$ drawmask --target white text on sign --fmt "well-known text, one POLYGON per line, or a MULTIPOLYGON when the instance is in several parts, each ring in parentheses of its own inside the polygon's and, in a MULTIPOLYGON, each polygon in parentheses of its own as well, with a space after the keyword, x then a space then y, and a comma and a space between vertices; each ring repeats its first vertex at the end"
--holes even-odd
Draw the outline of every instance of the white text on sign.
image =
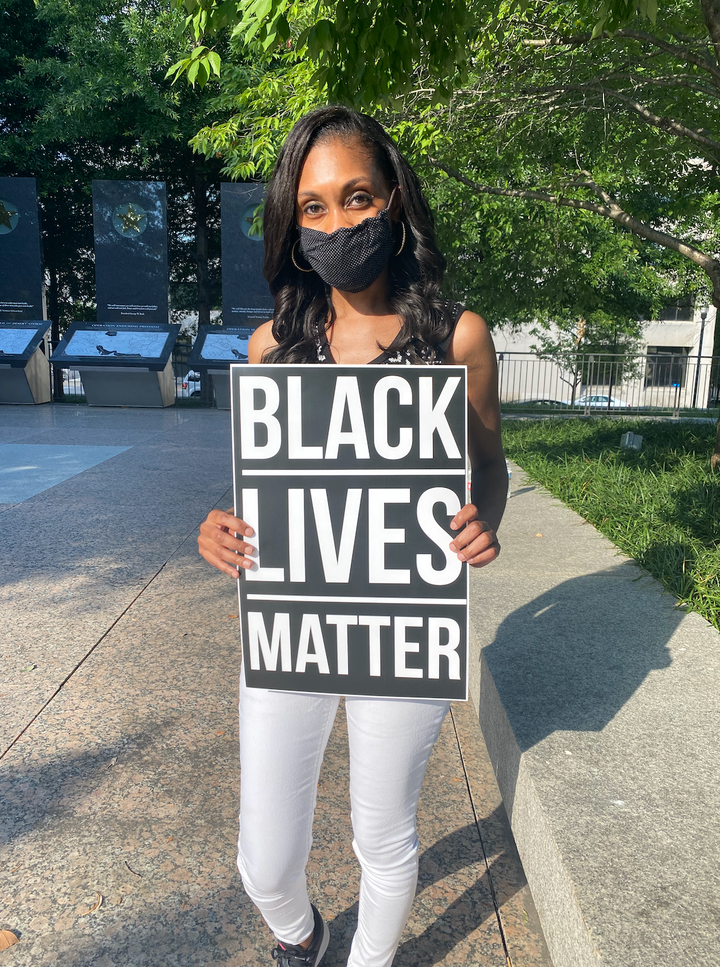
MULTIPOLYGON (((243 487, 242 494, 242 517, 255 531, 255 547, 251 556, 253 567, 244 573, 248 581, 305 583, 307 574, 306 557, 307 539, 306 524, 312 528, 319 547, 325 581, 330 584, 345 584, 349 581, 355 552, 361 547, 367 547, 369 581, 373 584, 411 584, 410 568, 391 568, 386 565, 386 545, 406 543, 406 529, 387 526, 386 513, 388 506, 411 503, 410 488, 351 488, 346 491, 345 507, 339 534, 334 533, 329 507, 327 489, 317 488, 308 490, 293 488, 287 489, 288 519, 291 524, 287 531, 289 567, 263 567, 260 560, 259 489, 243 487), (367 541, 357 542, 361 505, 364 499, 367 503, 367 541), (307 494, 313 511, 306 515, 307 494)), ((439 586, 453 583, 461 573, 462 563, 448 547, 453 537, 436 522, 435 507, 440 504, 450 518, 460 510, 460 502, 456 493, 444 487, 433 487, 421 493, 416 505, 416 517, 421 530, 444 555, 444 565, 438 569, 433 567, 432 556, 427 553, 414 554, 414 563, 417 573, 428 585, 439 586)))
MULTIPOLYGON (((401 425, 397 444, 389 441, 390 393, 396 398, 395 406, 408 407, 417 402, 419 423, 418 438, 420 459, 432 460, 435 456, 435 442, 437 436, 448 458, 460 458, 461 454, 447 419, 446 410, 460 382, 460 376, 448 376, 437 399, 433 399, 433 377, 419 377, 416 402, 409 379, 395 375, 383 377, 375 384, 372 400, 372 442, 376 453, 384 459, 395 461, 405 458, 413 448, 413 427, 401 425)), ((289 459, 336 460, 341 446, 353 447, 356 460, 370 459, 366 419, 357 376, 339 376, 336 381, 329 417, 325 446, 303 444, 303 385, 301 376, 287 376, 287 450, 289 459)), ((239 377, 241 458, 251 460, 269 459, 280 452, 283 442, 283 421, 277 416, 280 405, 280 390, 276 379, 259 375, 239 377)))

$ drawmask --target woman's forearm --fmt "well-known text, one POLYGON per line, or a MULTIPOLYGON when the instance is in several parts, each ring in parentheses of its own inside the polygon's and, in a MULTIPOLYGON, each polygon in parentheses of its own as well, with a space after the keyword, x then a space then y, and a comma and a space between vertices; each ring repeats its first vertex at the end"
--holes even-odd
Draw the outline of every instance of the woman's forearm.
POLYGON ((507 468, 504 458, 484 463, 472 469, 471 499, 478 511, 478 518, 488 523, 493 529, 497 531, 503 516, 506 504, 508 484, 507 468))

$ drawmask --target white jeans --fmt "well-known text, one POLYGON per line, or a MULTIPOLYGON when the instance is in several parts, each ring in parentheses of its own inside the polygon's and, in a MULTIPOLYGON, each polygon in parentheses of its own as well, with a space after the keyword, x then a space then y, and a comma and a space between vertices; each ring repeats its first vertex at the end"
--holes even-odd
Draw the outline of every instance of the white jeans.
MULTIPOLYGON (((312 842, 312 826, 320 767, 339 702, 338 696, 303 695, 247 688, 242 675, 240 689, 241 804, 238 865, 246 890, 278 940, 296 945, 312 933, 313 919, 306 888, 305 869, 312 842)), ((348 963, 352 967, 390 967, 415 894, 418 864, 418 843, 415 826, 417 804, 429 757, 450 703, 437 700, 348 699, 346 703, 350 754, 350 790, 355 852, 362 868, 358 925, 348 963)))

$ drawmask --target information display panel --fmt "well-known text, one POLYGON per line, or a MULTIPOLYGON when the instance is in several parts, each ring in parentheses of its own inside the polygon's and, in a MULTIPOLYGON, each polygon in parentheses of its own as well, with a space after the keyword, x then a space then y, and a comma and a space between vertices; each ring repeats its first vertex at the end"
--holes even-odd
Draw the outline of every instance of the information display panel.
POLYGON ((51 324, 49 321, 4 321, 0 320, 0 404, 37 404, 49 402, 51 394, 50 375, 47 353, 49 347, 46 341, 46 337, 51 324))
POLYGON ((7 363, 16 368, 22 368, 41 344, 51 324, 49 321, 0 321, 0 362, 7 363))
POLYGON ((242 570, 238 586, 244 669, 248 686, 303 692, 392 697, 466 699, 468 655, 468 569, 448 547, 454 536, 448 524, 466 501, 466 368, 457 366, 418 367, 299 365, 231 366, 235 508, 255 531, 252 569, 242 570))
POLYGON ((249 327, 219 326, 201 326, 189 357, 188 363, 190 367, 195 369, 205 367, 221 368, 228 367, 233 363, 246 363, 248 358, 248 343, 255 329, 249 327))
POLYGON ((52 362, 67 367, 93 366, 106 367, 140 367, 144 369, 163 370, 170 358, 179 330, 179 325, 155 323, 142 324, 120 323, 98 323, 78 322, 71 325, 52 356, 52 362))

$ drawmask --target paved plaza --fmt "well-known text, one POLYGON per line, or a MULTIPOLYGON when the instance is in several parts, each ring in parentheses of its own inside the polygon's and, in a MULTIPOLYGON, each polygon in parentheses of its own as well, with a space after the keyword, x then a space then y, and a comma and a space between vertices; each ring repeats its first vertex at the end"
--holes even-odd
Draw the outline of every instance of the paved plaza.
MULTIPOLYGON (((20 942, 0 955, 3 964, 26 967, 54 964, 78 967, 172 967, 269 963, 270 936, 243 891, 235 865, 239 782, 236 703, 240 655, 236 596, 232 581, 205 564, 196 552, 197 528, 211 507, 232 504, 229 413, 199 409, 111 410, 49 405, 40 407, 4 407, 0 412, 0 559, 2 563, 0 646, 0 866, 3 884, 0 927, 19 934, 20 942)), ((399 967, 446 964, 488 967, 551 967, 473 707, 455 703, 431 760, 419 810, 421 857, 418 896, 395 963, 399 967)), ((341 709, 331 738, 321 778, 309 877, 311 892, 332 929, 327 967, 344 964, 355 922, 359 870, 351 849, 346 732, 341 709)))

